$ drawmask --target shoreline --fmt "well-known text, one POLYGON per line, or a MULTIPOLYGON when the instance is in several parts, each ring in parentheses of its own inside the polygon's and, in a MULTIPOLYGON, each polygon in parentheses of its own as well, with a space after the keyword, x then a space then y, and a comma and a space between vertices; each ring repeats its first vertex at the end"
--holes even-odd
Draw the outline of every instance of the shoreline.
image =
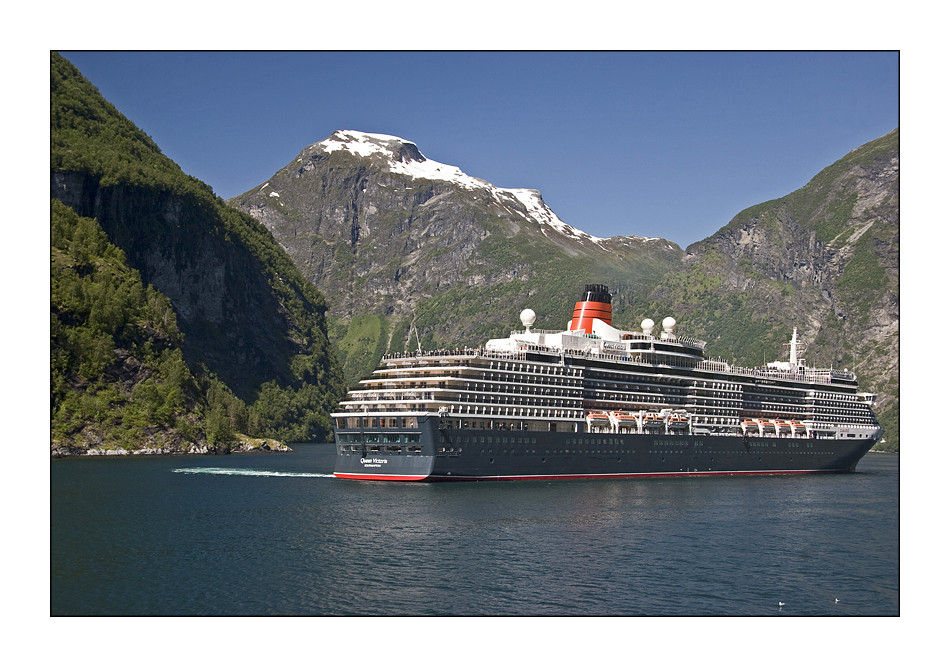
POLYGON ((182 449, 166 447, 146 447, 128 450, 120 447, 110 448, 98 446, 82 450, 77 448, 55 447, 51 449, 51 459, 98 457, 114 457, 180 455, 225 456, 232 454, 257 454, 294 452, 290 447, 276 439, 252 437, 237 433, 237 441, 226 447, 220 448, 213 445, 193 443, 182 449))

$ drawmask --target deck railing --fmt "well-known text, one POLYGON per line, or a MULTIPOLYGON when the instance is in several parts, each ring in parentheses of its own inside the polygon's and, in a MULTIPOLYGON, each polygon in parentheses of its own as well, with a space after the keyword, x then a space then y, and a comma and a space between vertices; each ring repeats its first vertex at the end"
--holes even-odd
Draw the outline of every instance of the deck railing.
MULTIPOLYGON (((758 379, 775 379, 820 384, 830 384, 838 380, 854 381, 855 377, 849 370, 801 368, 796 372, 779 370, 765 367, 751 368, 733 366, 722 360, 710 359, 699 361, 688 361, 682 364, 655 363, 627 355, 604 352, 599 353, 589 350, 567 350, 534 344, 522 344, 517 351, 500 351, 481 348, 463 348, 455 350, 440 350, 416 353, 389 354, 382 357, 382 361, 395 361, 404 360, 417 363, 424 362, 481 358, 505 360, 526 361, 528 352, 538 352, 560 356, 605 360, 635 366, 642 366, 727 373, 758 379)), ((671 359, 669 355, 658 353, 666 359, 671 359)))

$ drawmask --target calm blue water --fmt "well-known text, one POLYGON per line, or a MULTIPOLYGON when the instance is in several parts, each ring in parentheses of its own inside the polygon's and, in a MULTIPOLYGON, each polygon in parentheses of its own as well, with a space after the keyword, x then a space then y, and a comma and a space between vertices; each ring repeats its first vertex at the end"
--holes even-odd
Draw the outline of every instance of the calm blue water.
POLYGON ((652 615, 794 615, 899 615, 899 456, 879 454, 866 455, 855 474, 705 479, 407 484, 341 481, 332 477, 333 446, 325 444, 295 445, 295 453, 220 457, 156 457, 51 461, 51 615, 652 615))

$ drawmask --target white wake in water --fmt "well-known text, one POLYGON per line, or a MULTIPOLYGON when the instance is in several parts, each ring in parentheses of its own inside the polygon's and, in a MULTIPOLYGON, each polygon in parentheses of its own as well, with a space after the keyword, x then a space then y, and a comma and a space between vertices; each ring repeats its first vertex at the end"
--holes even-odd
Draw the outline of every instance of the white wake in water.
POLYGON ((314 473, 304 473, 273 471, 227 468, 203 467, 198 467, 194 468, 181 468, 173 470, 175 473, 192 474, 204 474, 223 475, 244 476, 267 477, 292 477, 325 478, 334 478, 334 474, 314 473))

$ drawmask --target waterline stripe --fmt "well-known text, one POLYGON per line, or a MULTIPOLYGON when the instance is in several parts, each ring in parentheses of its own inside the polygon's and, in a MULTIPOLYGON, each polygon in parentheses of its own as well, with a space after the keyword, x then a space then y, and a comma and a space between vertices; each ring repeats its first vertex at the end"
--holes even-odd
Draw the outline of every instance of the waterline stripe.
POLYGON ((333 474, 313 473, 304 473, 260 470, 227 468, 203 467, 197 467, 193 468, 182 468, 176 469, 172 472, 187 474, 204 474, 238 476, 271 477, 281 477, 334 478, 333 474))

